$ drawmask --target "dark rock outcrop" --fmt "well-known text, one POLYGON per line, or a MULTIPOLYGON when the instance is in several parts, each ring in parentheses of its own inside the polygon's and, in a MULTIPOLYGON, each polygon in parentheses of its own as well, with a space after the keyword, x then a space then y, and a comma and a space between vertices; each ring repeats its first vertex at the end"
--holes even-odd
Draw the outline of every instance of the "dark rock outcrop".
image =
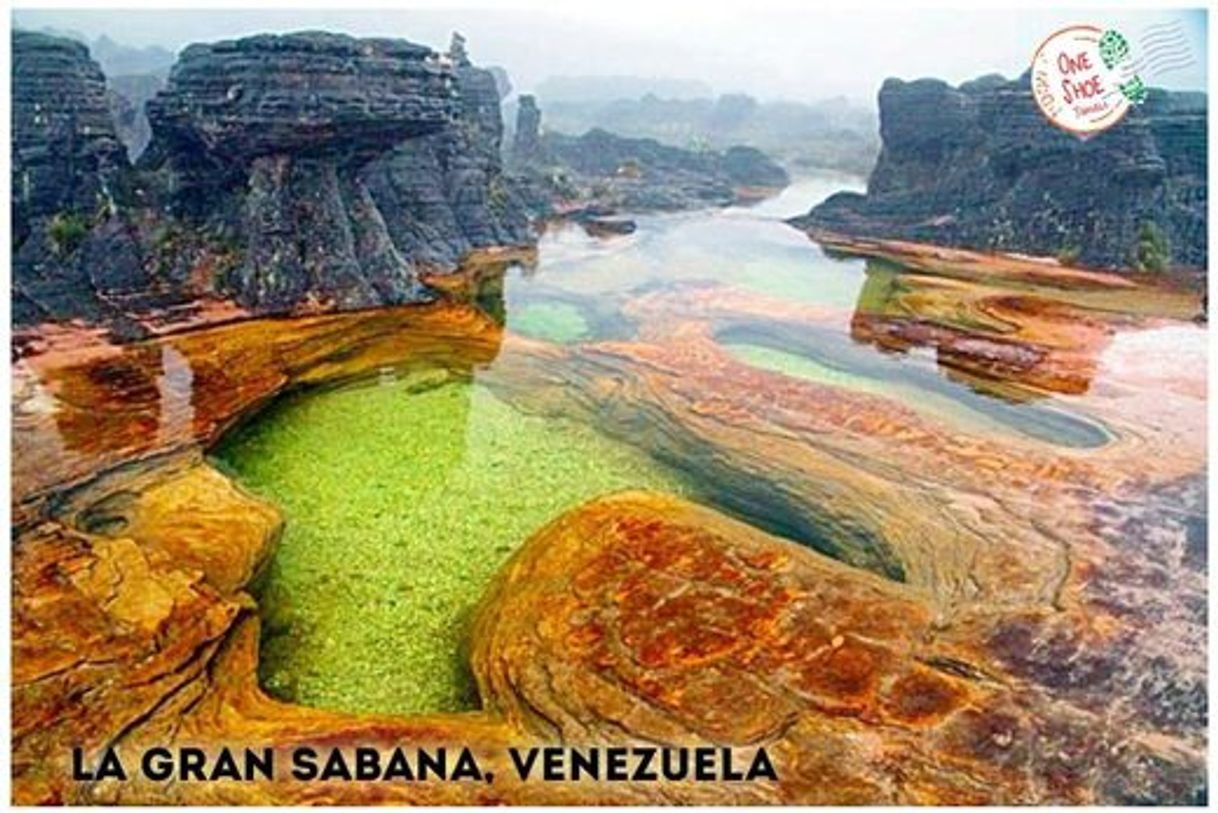
POLYGON ((243 257, 219 287, 243 305, 261 311, 286 311, 302 306, 345 309, 411 301, 421 292, 410 258, 399 253, 358 171, 403 141, 445 131, 458 113, 451 72, 429 48, 400 40, 360 40, 342 35, 315 32, 291 35, 266 35, 185 48, 165 87, 147 106, 154 139, 140 165, 167 175, 174 212, 193 222, 196 230, 221 232, 237 244, 243 257))
POLYGON ((520 98, 512 156, 514 165, 524 177, 523 191, 531 199, 544 198, 557 210, 568 210, 573 206, 603 210, 676 210, 728 205, 753 196, 756 189, 779 189, 790 183, 786 171, 762 152, 752 147, 736 146, 723 151, 680 149, 649 138, 628 138, 597 128, 577 137, 554 132, 540 133, 541 115, 532 96, 520 98))
POLYGON ((168 87, 148 105, 154 132, 168 153, 176 156, 189 144, 205 154, 206 160, 242 168, 263 155, 285 154, 355 158, 370 153, 379 154, 403 139, 440 131, 455 114, 455 100, 451 90, 451 71, 439 64, 430 48, 401 40, 361 40, 338 34, 312 32, 303 34, 254 36, 232 41, 193 45, 184 49, 170 75, 168 87))
POLYGON ((501 158, 503 127, 499 104, 499 89, 493 72, 472 66, 467 59, 453 58, 455 85, 459 101, 456 125, 431 136, 404 141, 387 155, 369 165, 360 174, 361 182, 368 188, 398 248, 404 255, 443 267, 451 266, 471 249, 499 245, 516 245, 528 242, 528 217, 509 179, 504 176, 501 158))
POLYGON ((728 205, 736 201, 740 187, 783 187, 789 182, 786 172, 757 149, 746 147, 734 147, 725 152, 687 150, 662 144, 652 139, 627 138, 597 129, 576 137, 547 132, 541 141, 544 158, 564 169, 584 184, 599 185, 605 190, 597 195, 625 209, 640 210, 669 210, 728 205))
POLYGON ((541 151, 540 134, 541 113, 534 95, 520 95, 518 102, 516 123, 512 150, 513 158, 518 161, 530 161, 537 157, 541 151))
POLYGON ((119 212, 130 200, 127 151, 117 137, 106 98, 105 78, 85 47, 74 41, 33 32, 15 31, 12 40, 12 201, 13 319, 16 325, 51 319, 83 318, 94 322, 114 313, 113 300, 148 286, 135 236, 119 212))
POLYGON ((146 105, 151 140, 134 170, 116 133, 113 112, 129 125, 137 125, 133 103, 106 92, 105 79, 82 45, 58 38, 21 33, 14 37, 14 204, 16 324, 78 318, 91 322, 115 322, 116 312, 140 321, 169 300, 218 295, 259 313, 352 309, 428 299, 418 271, 450 271, 470 249, 532 241, 526 213, 501 170, 499 93, 493 74, 471 65, 461 40, 448 59, 412 42, 310 32, 261 36, 187 47, 161 90, 146 105))
POLYGON ((907 239, 960 247, 1067 257, 1093 267, 1127 268, 1137 264, 1134 254, 1147 231, 1167 237, 1173 264, 1204 267, 1207 259, 1206 218, 1206 95, 1152 91, 1145 104, 1132 108, 1120 124, 1083 141, 1052 126, 1036 108, 1027 75, 1014 82, 990 75, 954 88, 939 80, 886 81, 878 94, 883 148, 869 180, 867 194, 839 193, 793 222, 796 226, 859 236, 907 239))

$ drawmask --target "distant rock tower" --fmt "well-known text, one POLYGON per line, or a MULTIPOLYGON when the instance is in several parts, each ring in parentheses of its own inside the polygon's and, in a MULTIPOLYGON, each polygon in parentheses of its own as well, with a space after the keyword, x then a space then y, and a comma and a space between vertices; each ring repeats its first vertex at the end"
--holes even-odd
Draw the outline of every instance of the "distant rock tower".
POLYGON ((466 46, 466 38, 458 32, 454 31, 451 37, 448 55, 453 65, 458 67, 471 65, 466 46))
POLYGON ((518 161, 526 161, 538 157, 541 151, 540 134, 541 112, 536 103, 535 97, 529 93, 519 97, 516 125, 512 151, 513 158, 518 161))

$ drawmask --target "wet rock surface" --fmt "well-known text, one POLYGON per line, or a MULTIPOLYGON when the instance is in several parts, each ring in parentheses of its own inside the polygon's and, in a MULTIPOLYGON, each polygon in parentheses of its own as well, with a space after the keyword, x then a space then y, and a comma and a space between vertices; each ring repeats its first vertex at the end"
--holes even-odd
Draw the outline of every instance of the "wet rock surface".
POLYGON ((1083 141, 1050 125, 1035 106, 1027 75, 1013 81, 991 76, 953 87, 939 80, 885 81, 878 98, 883 146, 864 195, 840 192, 792 222, 798 226, 857 236, 914 240, 942 245, 1067 257, 1084 265, 1120 269, 1133 267, 1135 251, 1147 223, 1168 240, 1171 264, 1204 268, 1207 262, 1206 95, 1153 90, 1144 104, 1133 106, 1120 124, 1083 141))
MULTIPOLYGON (((484 311, 454 302, 295 318, 259 318, 121 343, 77 324, 63 329, 13 365, 13 799, 20 803, 864 803, 1202 803, 1206 797, 1205 372, 1193 295, 1162 281, 1070 270, 1043 263, 875 241, 851 247, 908 267, 871 269, 853 311, 709 283, 643 290, 624 307, 630 331, 562 344, 511 334, 484 311), (201 453, 234 425, 289 388, 338 384, 418 362, 470 374, 531 415, 579 418, 691 468, 735 497, 719 512, 666 495, 635 492, 594 500, 539 528, 488 589, 469 641, 482 712, 411 716, 350 715, 277 702, 258 687, 259 621, 250 589, 279 536, 280 514, 206 464, 201 453), (845 324, 849 340, 893 353, 932 352, 944 374, 1026 402, 1060 393, 1105 431, 1085 448, 969 428, 901 400, 754 365, 728 352, 726 338, 767 334, 775 345, 813 355, 822 327, 845 324), (282 764, 293 747, 392 746, 470 746, 496 782, 326 782, 76 782, 70 777, 73 746, 91 762, 112 746, 132 765, 147 746, 274 747, 282 764), (517 782, 506 746, 658 743, 767 748, 780 779, 755 783, 517 782)), ((223 172, 249 173, 246 194, 190 198, 210 177, 185 175, 162 153, 145 193, 183 208, 172 223, 207 224, 203 231, 162 231, 163 299, 93 296, 102 320, 161 307, 188 282, 243 285, 259 309, 324 295, 343 306, 419 282, 395 255, 407 224, 440 257, 476 231, 495 200, 478 194, 495 163, 464 148, 494 137, 489 87, 457 47, 449 55, 468 132, 434 131, 364 161, 366 144, 351 154, 313 132, 309 149, 214 157, 223 172), (275 273, 281 248, 311 275, 306 286, 275 273), (393 182, 378 186, 368 166, 406 161, 393 182), (316 242, 288 246, 288 227, 317 231, 316 242), (312 266, 323 246, 335 262, 312 266)), ((93 292, 124 281, 104 259, 158 226, 119 211, 81 245, 93 292)), ((73 50, 83 81, 66 98, 71 109, 92 109, 96 81, 73 50)), ((55 144, 81 143, 74 129, 55 144)))
MULTIPOLYGON (((1196 298, 1129 278, 958 253, 937 263, 946 276, 910 273, 898 288, 861 292, 859 307, 875 324, 910 316, 958 332, 951 364, 983 380, 995 338, 1037 350, 1014 381, 1025 399, 1062 390, 1111 434, 1100 447, 1081 449, 1003 433, 978 433, 895 400, 756 367, 731 355, 719 340, 764 319, 780 338, 844 318, 834 310, 713 285, 647 292, 631 303, 632 337, 561 345, 509 334, 478 309, 449 303, 295 319, 258 319, 121 346, 81 341, 19 361, 14 378, 14 796, 19 802, 188 802, 708 803, 1198 803, 1206 797, 1204 481, 1204 364, 1190 351, 1168 366, 1152 352, 1156 324, 1199 333, 1185 321, 1196 298), (669 496, 639 492, 596 499, 539 528, 488 589, 469 639, 481 713, 361 717, 273 701, 257 685, 259 624, 248 588, 278 535, 278 514, 205 465, 198 451, 285 388, 338 383, 413 362, 482 370, 480 381, 530 415, 595 416, 596 426, 673 461, 693 461, 703 475, 746 497, 776 496, 782 504, 724 506, 734 517, 669 496), (226 746, 317 747, 468 745, 497 777, 493 784, 420 782, 71 782, 70 748, 81 744, 90 760, 112 745, 131 763, 145 746, 226 746), (658 743, 767 748, 779 781, 678 783, 518 782, 506 759, 506 746, 658 743), (791 519, 780 540, 753 520, 759 515, 791 519), (638 406, 647 409, 649 430, 639 433, 638 406)), ((903 334, 913 346, 934 347, 940 335, 903 334)))

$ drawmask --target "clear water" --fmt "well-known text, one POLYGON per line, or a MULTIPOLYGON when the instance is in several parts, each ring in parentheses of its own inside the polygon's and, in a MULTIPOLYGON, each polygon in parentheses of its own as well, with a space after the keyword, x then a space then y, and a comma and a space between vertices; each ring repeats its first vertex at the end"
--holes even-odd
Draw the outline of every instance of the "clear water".
POLYGON ((538 269, 510 271, 505 289, 508 328, 531 335, 535 329, 531 308, 538 303, 561 303, 581 309, 591 324, 614 324, 613 314, 635 293, 700 282, 719 283, 794 302, 842 309, 841 327, 845 329, 866 278, 863 259, 832 259, 802 233, 783 222, 785 218, 800 214, 836 190, 862 188, 862 180, 849 176, 827 175, 796 182, 777 196, 752 206, 686 213, 637 216, 637 232, 623 237, 593 238, 575 226, 548 232, 540 242, 538 269))
MULTIPOLYGON (((466 620, 496 569, 526 538, 552 518, 595 496, 627 488, 652 488, 716 503, 720 484, 699 482, 587 424, 524 414, 477 381, 488 370, 461 377, 435 370, 406 378, 292 396, 229 438, 217 454, 245 485, 281 506, 287 527, 260 598, 265 622, 262 680, 278 696, 311 705, 353 711, 402 713, 469 709, 474 704, 462 651, 466 620)), ((1104 443, 1104 429, 1049 404, 1030 408, 1002 403, 947 379, 924 355, 887 356, 850 340, 850 320, 868 277, 864 260, 832 258, 781 219, 799 213, 835 190, 861 187, 858 179, 827 176, 798 182, 778 197, 752 207, 637 218, 638 230, 630 236, 596 239, 573 227, 554 230, 541 239, 537 267, 510 269, 503 284, 507 331, 559 344, 632 337, 635 326, 624 310, 637 296, 674 287, 714 284, 761 294, 778 302, 813 305, 829 315, 805 333, 786 324, 774 331, 719 325, 718 341, 739 359, 761 368, 900 400, 934 417, 976 430, 1016 433, 1048 443, 1083 447, 1104 443)), ((783 527, 783 517, 756 517, 762 527, 783 527)))
POLYGON ((228 439, 218 453, 246 486, 277 504, 287 524, 260 595, 264 629, 261 678, 273 694, 308 705, 358 712, 404 713, 469 709, 474 701, 462 651, 467 617, 497 568, 518 545, 550 519, 596 496, 635 487, 689 495, 688 483, 638 450, 609 440, 588 426, 524 415, 469 379, 433 377, 429 380, 405 379, 288 398, 228 439))

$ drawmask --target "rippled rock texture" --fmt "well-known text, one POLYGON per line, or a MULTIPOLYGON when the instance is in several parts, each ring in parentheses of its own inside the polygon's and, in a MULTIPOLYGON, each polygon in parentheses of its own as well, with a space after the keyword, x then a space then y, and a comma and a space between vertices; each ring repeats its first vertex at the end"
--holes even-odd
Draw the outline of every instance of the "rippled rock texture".
MULTIPOLYGON (((125 339, 198 318, 218 301, 250 313, 318 312, 422 301, 429 297, 419 273, 451 271, 473 249, 532 244, 527 215, 502 173, 498 150, 503 132, 493 74, 405 40, 365 39, 322 33, 267 35, 187 47, 161 90, 146 104, 152 139, 134 170, 115 132, 102 75, 83 47, 67 40, 20 32, 14 36, 14 85, 15 323, 21 327, 76 318, 106 326, 125 339)), ((124 118, 129 112, 112 93, 109 101, 124 118)))
MULTIPOLYGON (((733 343, 776 335, 789 351, 812 354, 846 314, 714 285, 651 291, 630 303, 631 337, 560 345, 508 334, 474 307, 448 304, 296 319, 256 320, 122 346, 82 339, 18 361, 14 379, 13 784, 17 802, 310 802, 1196 803, 1206 798, 1205 332, 1185 321, 1197 297, 1159 285, 957 252, 936 276, 916 269, 894 283, 876 266, 878 293, 865 289, 854 311, 874 324, 907 319, 956 332, 944 367, 997 383, 1008 371, 990 366, 995 341, 1027 354, 1015 384, 1028 401, 1066 391, 1065 416, 1104 428, 1098 441, 1079 446, 950 420, 919 403, 758 366, 731 352, 733 343), (399 365, 438 364, 467 373, 494 360, 478 379, 510 403, 535 415, 590 416, 597 426, 723 486, 722 513, 661 494, 630 493, 595 500, 542 527, 501 570, 478 610, 469 646, 482 711, 463 715, 355 716, 274 702, 257 687, 258 619, 247 591, 278 536, 279 516, 207 467, 198 451, 286 387, 338 382, 399 365), (249 746, 470 745, 497 776, 495 783, 231 783, 70 782, 69 748, 82 744, 91 760, 108 745, 129 756, 164 743, 249 746), (505 758, 507 744, 716 743, 770 752, 780 780, 751 783, 646 784, 517 782, 505 758)), ((943 334, 900 331, 907 348, 943 346, 943 334)))
POLYGON ((939 80, 886 80, 879 93, 882 151, 870 177, 866 195, 839 192, 793 223, 852 236, 907 239, 942 245, 1068 257, 1088 266, 1120 269, 1134 267, 1134 252, 1147 222, 1168 239, 1172 264, 1204 268, 1207 263, 1207 99, 1205 94, 1152 91, 1145 104, 1132 107, 1122 123, 1083 141, 1054 127, 1037 111, 1027 74, 1014 82, 991 76, 953 87, 939 80))
POLYGON ((400 40, 359 40, 347 36, 320 32, 285 36, 264 35, 210 44, 192 45, 183 50, 171 74, 168 87, 149 106, 150 119, 167 152, 176 156, 175 142, 186 142, 202 149, 205 157, 241 165, 268 154, 289 153, 358 155, 363 149, 377 154, 400 139, 440 131, 454 114, 454 98, 449 92, 450 74, 431 59, 435 55, 429 48, 400 40))

